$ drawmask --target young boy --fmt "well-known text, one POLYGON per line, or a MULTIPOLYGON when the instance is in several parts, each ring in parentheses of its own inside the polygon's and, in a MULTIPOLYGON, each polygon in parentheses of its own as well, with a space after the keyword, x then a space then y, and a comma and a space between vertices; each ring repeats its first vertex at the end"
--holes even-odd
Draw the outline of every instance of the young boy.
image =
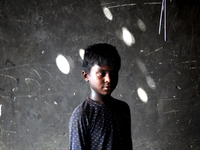
POLYGON ((132 150, 131 130, 131 126, 130 111, 129 106, 124 102, 113 98, 111 94, 116 87, 118 82, 118 74, 121 64, 120 57, 115 47, 111 45, 104 43, 92 45, 85 49, 83 65, 82 78, 89 83, 91 91, 89 96, 74 110, 70 119, 69 126, 69 134, 70 150, 132 150))

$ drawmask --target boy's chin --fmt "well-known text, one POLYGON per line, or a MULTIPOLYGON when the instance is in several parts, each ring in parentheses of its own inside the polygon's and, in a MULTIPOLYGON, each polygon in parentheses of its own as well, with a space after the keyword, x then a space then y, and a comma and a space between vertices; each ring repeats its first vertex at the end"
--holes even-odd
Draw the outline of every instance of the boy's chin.
POLYGON ((112 92, 113 91, 108 91, 103 93, 102 94, 102 95, 107 96, 111 96, 112 92))

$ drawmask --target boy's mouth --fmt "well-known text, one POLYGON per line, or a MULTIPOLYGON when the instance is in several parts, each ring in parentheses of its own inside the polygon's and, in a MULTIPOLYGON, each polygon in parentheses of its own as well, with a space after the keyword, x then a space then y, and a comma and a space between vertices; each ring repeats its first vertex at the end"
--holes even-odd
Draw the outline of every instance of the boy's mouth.
POLYGON ((111 86, 106 86, 104 87, 103 88, 103 89, 108 90, 112 89, 111 88, 111 86))

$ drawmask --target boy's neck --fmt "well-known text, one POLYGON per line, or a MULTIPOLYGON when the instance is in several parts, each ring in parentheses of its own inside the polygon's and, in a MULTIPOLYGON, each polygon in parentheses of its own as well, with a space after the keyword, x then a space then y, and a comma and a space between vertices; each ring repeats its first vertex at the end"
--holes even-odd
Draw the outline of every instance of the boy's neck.
POLYGON ((90 96, 90 100, 91 99, 97 103, 101 104, 102 105, 107 105, 105 104, 109 103, 109 99, 113 98, 110 96, 112 95, 105 95, 107 96, 101 95, 97 95, 91 92, 90 96))

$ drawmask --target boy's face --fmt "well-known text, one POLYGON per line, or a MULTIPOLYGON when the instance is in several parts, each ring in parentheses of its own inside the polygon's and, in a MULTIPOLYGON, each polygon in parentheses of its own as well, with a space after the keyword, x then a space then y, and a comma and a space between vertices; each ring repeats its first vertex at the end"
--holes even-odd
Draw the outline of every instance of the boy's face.
POLYGON ((104 65, 100 66, 98 65, 94 65, 91 69, 89 74, 85 75, 88 76, 84 79, 87 81, 88 80, 90 85, 91 91, 92 89, 94 93, 95 91, 96 96, 102 96, 111 95, 111 94, 116 87, 118 82, 118 70, 114 70, 108 65, 104 65))

